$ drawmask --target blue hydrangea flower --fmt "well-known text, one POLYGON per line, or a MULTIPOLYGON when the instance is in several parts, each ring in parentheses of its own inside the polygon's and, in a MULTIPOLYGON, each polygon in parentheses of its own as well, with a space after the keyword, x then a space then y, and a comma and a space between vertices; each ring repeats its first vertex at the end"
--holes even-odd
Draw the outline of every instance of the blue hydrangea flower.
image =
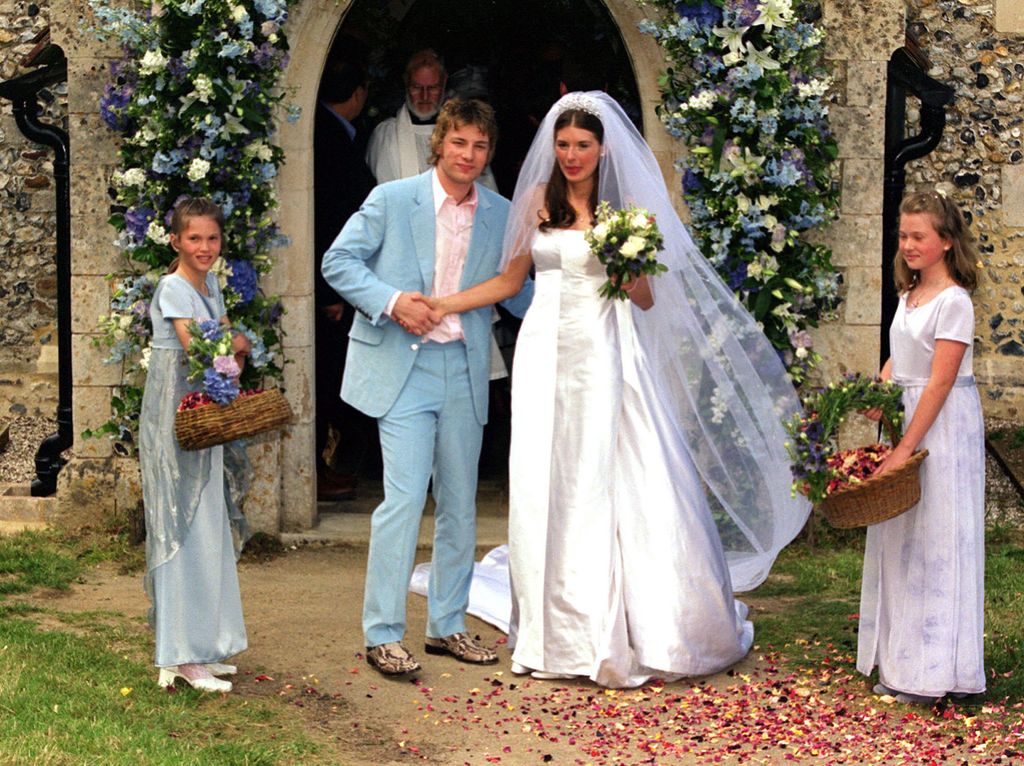
POLYGON ((679 16, 690 20, 703 27, 712 27, 720 24, 723 16, 722 9, 708 0, 700 0, 696 3, 691 0, 677 3, 676 10, 679 16))
POLYGON ((225 378, 212 369, 208 369, 204 372, 203 383, 203 389, 208 396, 215 402, 219 404, 227 404, 237 397, 239 390, 238 385, 231 379, 225 378))
POLYGON ((135 240, 140 242, 145 239, 146 233, 149 225, 155 215, 155 211, 151 208, 143 206, 129 207, 125 213, 125 221, 126 229, 135 240))
POLYGON ((223 337, 223 327, 220 322, 214 319, 199 320, 198 325, 204 340, 215 342, 219 340, 223 337))

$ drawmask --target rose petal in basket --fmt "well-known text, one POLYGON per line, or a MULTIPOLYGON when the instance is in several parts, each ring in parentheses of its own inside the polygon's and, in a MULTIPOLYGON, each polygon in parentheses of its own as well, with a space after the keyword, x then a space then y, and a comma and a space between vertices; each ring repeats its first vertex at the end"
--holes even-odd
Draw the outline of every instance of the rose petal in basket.
POLYGON ((909 459, 897 468, 879 476, 873 476, 859 483, 846 486, 831 493, 820 505, 829 523, 838 528, 850 528, 874 524, 893 518, 917 504, 921 493, 919 474, 920 465, 929 452, 925 449, 914 453, 909 459))
POLYGON ((287 425, 292 420, 292 411, 286 399, 278 389, 270 389, 239 397, 226 406, 213 403, 190 409, 177 411, 175 418, 175 433, 182 450, 199 450, 241 438, 252 436, 287 425))

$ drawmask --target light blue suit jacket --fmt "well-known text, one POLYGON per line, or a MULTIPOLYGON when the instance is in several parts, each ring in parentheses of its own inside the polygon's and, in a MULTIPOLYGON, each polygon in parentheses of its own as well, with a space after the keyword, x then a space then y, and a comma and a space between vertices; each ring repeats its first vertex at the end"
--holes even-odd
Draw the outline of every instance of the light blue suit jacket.
MULTIPOLYGON (((323 258, 322 273, 329 285, 358 310, 352 326, 341 392, 342 399, 371 417, 381 417, 391 408, 410 373, 421 344, 420 337, 406 331, 384 314, 389 300, 396 291, 430 293, 434 280, 436 215, 433 206, 432 168, 424 174, 375 186, 357 213, 352 215, 323 258)), ((462 290, 498 275, 509 201, 477 184, 478 203, 460 288, 462 290)), ((491 310, 489 306, 460 314, 464 332, 476 418, 481 424, 486 423, 491 346, 490 342, 491 310)), ((532 281, 504 305, 521 317, 532 298, 532 281)))

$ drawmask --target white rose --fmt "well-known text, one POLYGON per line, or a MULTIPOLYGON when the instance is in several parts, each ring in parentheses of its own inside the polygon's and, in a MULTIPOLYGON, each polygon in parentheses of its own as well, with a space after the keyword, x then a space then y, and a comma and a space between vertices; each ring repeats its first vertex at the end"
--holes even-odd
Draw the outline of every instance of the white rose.
POLYGON ((213 94, 213 82, 205 75, 201 74, 194 79, 193 83, 194 89, 193 93, 198 100, 207 103, 209 99, 213 94))
POLYGON ((249 18, 247 10, 242 5, 235 5, 231 7, 232 18, 236 23, 240 23, 249 18))
POLYGON ((742 214, 746 214, 750 208, 751 200, 747 196, 741 193, 737 196, 736 200, 737 210, 742 214))
POLYGON ((144 370, 148 370, 152 351, 151 347, 147 346, 147 347, 143 349, 139 363, 139 367, 144 370))
POLYGON ((125 186, 142 187, 145 183, 147 178, 146 173, 142 168, 130 168, 121 175, 121 183, 125 186))
POLYGON ((205 178, 211 167, 209 161, 201 158, 194 158, 190 164, 187 173, 188 179, 194 182, 205 178))
POLYGON ((608 232, 608 227, 607 223, 603 222, 593 228, 592 232, 595 237, 602 240, 607 236, 608 232))
POLYGON ((148 50, 142 57, 139 70, 140 74, 146 75, 155 73, 161 71, 166 67, 167 61, 159 49, 154 50, 148 50))
POLYGON ((636 258, 646 244, 645 240, 632 234, 620 248, 620 253, 627 258, 636 258))
POLYGON ((169 235, 161 224, 154 220, 149 225, 147 228, 146 237, 157 244, 169 244, 169 235))
POLYGON ((806 348, 800 347, 795 350, 795 356, 799 359, 803 359, 807 357, 809 352, 806 348))
POLYGON ((633 216, 630 222, 631 226, 636 229, 645 229, 648 225, 648 216, 645 211, 637 211, 633 216))

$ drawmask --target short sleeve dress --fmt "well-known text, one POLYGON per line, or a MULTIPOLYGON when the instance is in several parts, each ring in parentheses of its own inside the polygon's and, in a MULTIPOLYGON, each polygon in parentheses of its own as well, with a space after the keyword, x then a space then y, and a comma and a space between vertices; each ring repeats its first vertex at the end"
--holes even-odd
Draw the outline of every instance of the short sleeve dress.
POLYGON ((205 296, 178 274, 167 275, 160 279, 150 305, 153 337, 139 425, 139 449, 147 535, 147 560, 146 589, 154 605, 149 616, 156 635, 156 666, 169 667, 181 664, 219 662, 248 648, 236 567, 236 555, 225 496, 224 447, 185 452, 179 449, 174 432, 175 413, 182 396, 195 389, 187 380, 186 357, 172 325, 175 318, 218 319, 226 313, 215 275, 207 274, 205 296))
POLYGON ((868 528, 863 572, 857 669, 867 676, 877 664, 880 682, 896 691, 937 698, 948 693, 979 693, 985 690, 983 645, 984 561, 984 430, 980 400, 973 377, 972 354, 974 315, 970 294, 954 285, 920 307, 910 308, 903 296, 890 330, 893 380, 904 389, 905 423, 910 422, 930 375, 936 340, 947 339, 967 345, 954 385, 936 419, 919 445, 930 451, 921 468, 922 495, 918 504, 902 515, 868 528))

